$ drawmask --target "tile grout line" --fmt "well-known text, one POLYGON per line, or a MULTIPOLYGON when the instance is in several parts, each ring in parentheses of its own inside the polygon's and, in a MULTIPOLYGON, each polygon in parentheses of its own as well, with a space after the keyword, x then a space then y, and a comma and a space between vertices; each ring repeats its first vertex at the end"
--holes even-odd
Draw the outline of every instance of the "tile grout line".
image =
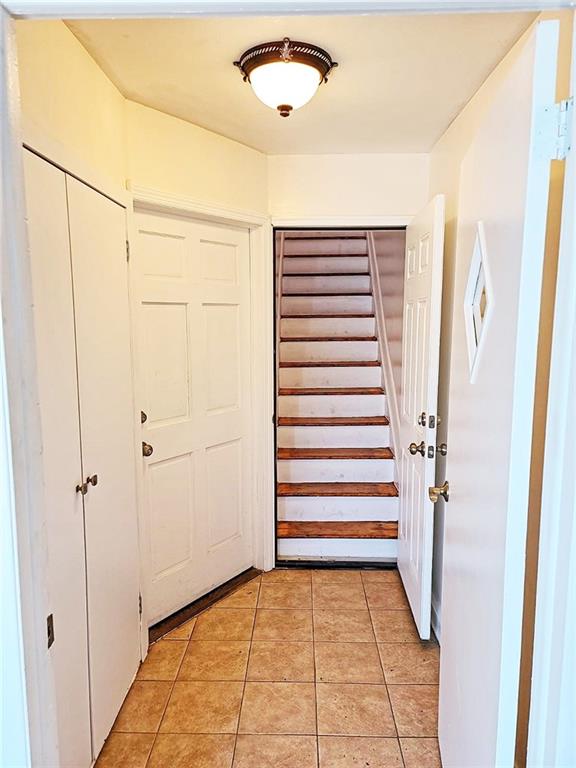
POLYGON ((317 768, 321 768, 320 763, 319 731, 318 724, 318 687, 316 661, 316 645, 314 623, 315 608, 314 605, 314 580, 312 572, 310 578, 311 610, 312 640, 313 668, 314 689, 315 703, 315 719, 316 741, 316 752, 317 768))
MULTIPOLYGON (((384 666, 382 660, 372 617, 370 605, 366 591, 366 586, 361 572, 361 581, 368 609, 370 620, 375 641, 378 658, 382 672, 387 697, 397 738, 398 747, 402 764, 405 768, 405 764, 404 757, 401 745, 399 732, 388 688, 384 666)), ((385 585, 386 581, 382 581, 383 585, 385 585)))
MULTIPOLYGON (((186 655, 188 651, 192 636, 196 624, 196 620, 186 643, 186 647, 183 654, 177 669, 161 716, 148 757, 143 768, 149 767, 150 760, 158 738, 162 724, 172 696, 178 676, 186 655)), ((155 642, 162 642, 159 640, 155 642)))
MULTIPOLYGON (((148 768, 151 757, 158 738, 163 721, 167 710, 181 669, 189 649, 192 642, 193 634, 199 617, 208 612, 214 606, 210 606, 193 618, 194 624, 186 641, 186 647, 176 671, 173 681, 165 681, 172 683, 165 705, 163 709, 158 728, 154 735, 154 739, 152 743, 151 748, 143 768, 148 768)), ((163 638, 160 638, 151 645, 158 643, 163 642, 163 638)), ((182 642, 178 641, 171 640, 167 642, 182 642)), ((193 619, 189 619, 185 624, 193 619)), ((163 682, 157 680, 153 682, 163 682)), ((235 592, 240 591, 235 589, 235 592)))
POLYGON ((230 768, 233 768, 236 754, 241 716, 242 712, 247 680, 248 670, 252 649, 254 634, 262 584, 262 580, 260 576, 258 583, 258 589, 255 604, 254 614, 251 631, 249 644, 248 655, 244 677, 241 697, 235 736, 231 762, 230 763, 230 768))

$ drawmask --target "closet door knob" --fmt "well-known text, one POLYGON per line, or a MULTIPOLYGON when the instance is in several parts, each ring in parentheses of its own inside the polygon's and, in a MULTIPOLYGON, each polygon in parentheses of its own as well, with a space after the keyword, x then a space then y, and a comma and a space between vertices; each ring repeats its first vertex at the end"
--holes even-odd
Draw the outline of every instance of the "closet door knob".
POLYGON ((76 493, 80 493, 83 496, 87 494, 88 490, 88 484, 86 483, 81 483, 83 484, 78 484, 76 487, 76 493))
POLYGON ((96 486, 98 482, 98 476, 99 475, 95 474, 92 476, 87 477, 86 482, 88 484, 93 485, 91 486, 96 486))
POLYGON ((153 447, 149 444, 145 442, 142 442, 142 452, 144 457, 150 457, 153 453, 153 447))

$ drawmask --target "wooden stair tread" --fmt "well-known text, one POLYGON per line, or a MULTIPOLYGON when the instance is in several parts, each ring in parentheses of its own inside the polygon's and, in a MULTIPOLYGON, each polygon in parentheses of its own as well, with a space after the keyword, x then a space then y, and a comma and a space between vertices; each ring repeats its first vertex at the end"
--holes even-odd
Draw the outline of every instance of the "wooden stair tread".
POLYGON ((336 538, 359 539, 396 539, 398 535, 398 522, 363 521, 327 522, 297 521, 277 521, 277 535, 278 539, 302 538, 336 538))
POLYGON ((278 425, 281 426, 386 426, 390 424, 387 416, 358 416, 328 417, 287 417, 283 416, 278 418, 278 425))
POLYGON ((303 278, 316 277, 314 278, 337 277, 360 276, 364 277, 369 276, 369 272, 365 271, 365 272, 309 272, 290 273, 292 272, 283 273, 283 278, 289 278, 294 277, 303 278))
POLYGON ((380 367, 380 362, 376 360, 372 361, 282 361, 278 364, 280 368, 332 367, 380 367))
POLYGON ((320 235, 313 234, 309 235, 302 230, 299 230, 299 234, 291 234, 290 231, 285 232, 284 239, 296 242, 303 240, 312 240, 316 241, 329 240, 357 240, 366 239, 366 234, 363 232, 350 232, 349 230, 342 234, 342 230, 338 230, 334 232, 327 231, 320 235))
POLYGON ((277 483, 277 496, 282 497, 398 497, 398 491, 394 482, 304 482, 302 483, 277 483))
POLYGON ((374 318, 375 316, 373 312, 371 313, 358 313, 352 314, 348 313, 346 314, 332 313, 310 314, 282 314, 280 318, 293 319, 313 319, 320 318, 318 319, 335 318, 374 318))
POLYGON ((381 447, 379 448, 278 448, 277 457, 280 460, 314 460, 333 459, 356 460, 374 459, 381 460, 390 460, 394 458, 392 450, 388 447, 381 447))
POLYGON ((368 253, 338 253, 340 254, 328 253, 324 254, 320 253, 294 254, 288 254, 284 253, 283 256, 284 259, 289 258, 368 258, 368 253))
POLYGON ((327 341, 338 342, 359 341, 364 342, 364 341, 368 342, 377 341, 377 337, 373 335, 371 336, 321 336, 299 337, 281 337, 280 341, 285 342, 323 342, 327 341))
POLYGON ((348 291, 344 292, 327 292, 323 293, 301 292, 283 292, 282 297, 310 297, 314 298, 331 297, 337 297, 372 296, 372 291, 363 291, 353 292, 348 291))
POLYGON ((386 393, 382 387, 351 387, 347 388, 343 387, 336 387, 299 388, 281 387, 279 390, 279 395, 341 395, 345 396, 352 395, 382 395, 386 393))

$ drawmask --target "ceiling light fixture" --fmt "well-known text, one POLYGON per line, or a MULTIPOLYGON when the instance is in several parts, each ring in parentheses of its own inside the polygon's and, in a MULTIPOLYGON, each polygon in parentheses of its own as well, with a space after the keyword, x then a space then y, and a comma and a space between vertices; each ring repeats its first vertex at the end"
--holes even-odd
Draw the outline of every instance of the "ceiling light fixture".
POLYGON ((233 63, 242 71, 244 81, 249 82, 256 96, 266 105, 277 110, 281 116, 288 117, 293 110, 303 106, 313 97, 320 84, 327 81, 328 75, 337 64, 325 50, 309 43, 286 39, 264 43, 253 47, 243 53, 239 60, 233 63))

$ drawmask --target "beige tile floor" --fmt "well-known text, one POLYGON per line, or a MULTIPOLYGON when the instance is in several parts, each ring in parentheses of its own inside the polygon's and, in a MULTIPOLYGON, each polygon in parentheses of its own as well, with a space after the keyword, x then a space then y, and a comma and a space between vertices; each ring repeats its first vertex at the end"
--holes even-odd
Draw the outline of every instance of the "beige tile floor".
POLYGON ((436 642, 422 643, 418 638, 397 571, 277 570, 262 575, 151 646, 99 758, 96 768, 347 768, 441 768, 437 742, 437 711, 439 650, 436 642))

